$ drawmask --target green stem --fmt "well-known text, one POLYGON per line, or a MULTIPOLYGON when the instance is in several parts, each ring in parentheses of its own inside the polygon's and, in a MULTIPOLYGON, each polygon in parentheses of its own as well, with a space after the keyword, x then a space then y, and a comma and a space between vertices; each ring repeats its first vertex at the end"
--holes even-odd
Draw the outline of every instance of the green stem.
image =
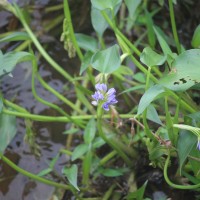
POLYGON ((54 89, 47 84, 38 73, 37 77, 39 81, 42 85, 42 86, 52 93, 58 98, 69 106, 74 110, 78 112, 80 114, 85 114, 82 110, 73 103, 66 98, 54 89))
POLYGON ((170 15, 171 23, 173 34, 177 49, 178 54, 182 53, 181 52, 181 48, 177 32, 176 24, 175 19, 173 6, 173 2, 172 0, 168 0, 169 6, 170 15))
POLYGON ((37 72, 37 66, 35 58, 32 62, 33 69, 32 72, 32 91, 33 95, 36 99, 37 100, 43 104, 48 106, 56 110, 63 115, 69 119, 69 121, 70 121, 83 128, 85 127, 79 123, 73 119, 72 119, 70 115, 69 115, 64 111, 63 110, 63 109, 56 105, 45 100, 38 96, 35 88, 35 75, 37 72))
POLYGON ((0 159, 1 159, 12 168, 16 171, 32 179, 48 185, 53 186, 58 188, 62 188, 67 190, 71 190, 72 188, 71 186, 63 184, 60 184, 50 180, 40 177, 29 172, 19 167, 10 160, 1 154, 0 155, 0 159))
POLYGON ((135 45, 132 44, 129 40, 129 39, 124 36, 115 25, 116 24, 112 22, 109 17, 105 11, 103 11, 101 12, 103 16, 106 20, 112 29, 114 30, 115 34, 122 38, 122 40, 124 40, 136 54, 137 55, 139 56, 141 53, 135 46, 135 45))
MULTIPOLYGON (((4 108, 2 111, 4 113, 27 119, 31 119, 36 121, 51 122, 69 122, 69 119, 67 117, 59 116, 51 116, 39 115, 26 113, 20 112, 17 108, 16 110, 19 112, 8 110, 4 108)), ((75 120, 88 120, 92 118, 97 118, 97 116, 95 115, 77 115, 73 116, 70 117, 75 120)), ((135 116, 132 114, 120 114, 119 117, 123 119, 127 119, 132 118, 135 116)), ((109 114, 106 115, 105 115, 101 118, 107 119, 111 118, 109 114)), ((164 116, 160 116, 158 117, 162 120, 164 120, 167 118, 164 116)), ((181 122, 184 120, 181 118, 179 118, 179 121, 181 122)), ((11 107, 15 109, 13 106, 11 106, 11 107)), ((139 118, 139 116, 136 117, 139 118)))
POLYGON ((55 69, 68 80, 71 82, 73 82, 73 77, 66 72, 63 68, 54 61, 45 50, 39 42, 34 34, 26 22, 22 13, 19 7, 15 4, 14 3, 14 7, 16 11, 17 15, 17 18, 18 16, 20 20, 27 33, 28 33, 31 39, 37 48, 38 50, 50 65, 55 69))
POLYGON ((99 165, 104 165, 111 159, 116 155, 117 155, 117 152, 114 150, 112 151, 100 160, 99 165))
POLYGON ((97 111, 97 126, 99 133, 100 137, 119 154, 120 157, 126 162, 128 166, 131 166, 132 164, 131 160, 128 157, 121 149, 120 147, 119 149, 119 144, 118 144, 111 139, 112 140, 109 140, 102 129, 102 115, 103 113, 101 105, 99 105, 97 111))
POLYGON ((199 183, 195 185, 182 185, 174 184, 173 181, 172 183, 168 177, 167 171, 170 159, 170 151, 168 151, 168 156, 165 163, 164 170, 164 177, 166 182, 172 187, 178 189, 184 189, 182 190, 191 189, 195 189, 200 188, 200 183, 199 183))
POLYGON ((65 18, 67 19, 68 25, 69 26, 68 29, 69 30, 71 39, 78 55, 80 60, 82 61, 83 59, 83 55, 78 45, 74 34, 74 30, 72 24, 70 13, 69 5, 68 4, 68 0, 64 0, 64 10, 65 18))

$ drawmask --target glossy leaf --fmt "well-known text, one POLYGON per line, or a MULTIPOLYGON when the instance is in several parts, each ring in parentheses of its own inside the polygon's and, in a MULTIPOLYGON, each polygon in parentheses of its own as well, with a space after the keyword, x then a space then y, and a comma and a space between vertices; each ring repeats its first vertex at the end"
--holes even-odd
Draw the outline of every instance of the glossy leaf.
POLYGON ((28 34, 24 32, 16 32, 12 33, 5 37, 1 39, 0 38, 0 42, 5 42, 16 41, 29 40, 30 38, 28 34))
POLYGON ((155 46, 156 40, 155 34, 153 28, 153 22, 151 14, 145 9, 145 16, 146 20, 147 34, 149 43, 152 48, 156 47, 155 46))
POLYGON ((120 56, 119 53, 119 49, 118 45, 115 45, 111 47, 106 49, 106 50, 99 51, 95 54, 93 56, 91 62, 92 67, 99 71, 99 72, 104 73, 109 73, 113 72, 119 68, 121 64, 120 56))
POLYGON ((141 0, 133 0, 135 1, 131 0, 125 0, 125 3, 129 12, 129 17, 132 18, 134 17, 135 13, 135 12, 137 8, 141 2, 141 0))
POLYGON ((13 116, 7 114, 1 113, 0 116, 0 151, 3 155, 5 148, 6 150, 6 148, 10 143, 14 137, 17 131, 16 128, 16 118, 17 117, 13 116))
POLYGON ((153 86, 146 91, 140 100, 138 107, 138 111, 137 113, 138 115, 142 113, 143 113, 143 112, 150 104, 154 99, 158 97, 158 95, 159 95, 165 92, 164 88, 161 86, 159 85, 155 85, 153 86))
POLYGON ((195 30, 191 43, 192 47, 196 48, 200 48, 200 23, 195 30))
POLYGON ((150 104, 147 109, 147 119, 156 123, 160 125, 163 125, 156 110, 154 106, 150 104))
POLYGON ((189 131, 187 130, 181 130, 178 137, 177 147, 179 160, 180 168, 181 169, 186 159, 190 153, 193 147, 196 143, 197 139, 197 137, 189 131))
POLYGON ((96 130, 96 123, 94 119, 95 118, 93 118, 88 121, 90 122, 88 122, 84 132, 84 141, 86 144, 90 144, 93 140, 95 136, 96 130))
POLYGON ((0 52, 0 76, 6 75, 10 73, 13 70, 17 63, 27 61, 33 59, 32 54, 31 54, 27 52, 9 52, 3 55, 1 51, 0 52))
MULTIPOLYGON (((190 163, 195 176, 196 177, 200 179, 200 174, 199 172, 200 168, 199 166, 200 162, 197 160, 195 160, 191 158, 189 158, 189 161, 190 163)), ((197 148, 196 143, 193 147, 193 148, 190 153, 190 156, 194 157, 200 160, 200 152, 197 148)))
POLYGON ((85 154, 88 150, 89 148, 87 144, 81 144, 77 146, 74 150, 72 154, 71 160, 73 161, 79 158, 85 154))
POLYGON ((126 168, 113 169, 109 168, 105 169, 107 168, 100 168, 98 171, 102 174, 107 177, 115 177, 120 176, 124 174, 124 172, 128 171, 127 170, 126 168))
POLYGON ((92 6, 97 9, 102 10, 104 10, 108 8, 111 9, 115 9, 113 8, 121 4, 122 0, 108 0, 104 1, 100 0, 91 0, 92 6))
POLYGON ((169 73, 159 80, 159 84, 163 85, 163 86, 175 91, 184 91, 188 89, 198 83, 200 83, 200 49, 192 49, 184 52, 175 58, 174 62, 172 64, 172 68, 170 72, 171 73, 169 73))
POLYGON ((73 164, 70 168, 64 167, 62 170, 62 172, 66 177, 73 187, 77 189, 79 191, 80 191, 77 185, 77 181, 78 169, 77 165, 73 164))
POLYGON ((135 199, 140 200, 144 200, 144 194, 148 181, 146 181, 139 189, 134 192, 129 193, 127 197, 127 200, 131 200, 135 199))
POLYGON ((91 62, 91 57, 92 59, 93 53, 91 51, 87 51, 86 54, 85 54, 81 64, 80 71, 80 75, 88 68, 91 62))
MULTIPOLYGON (((91 19, 92 25, 94 29, 98 34, 101 38, 103 35, 103 34, 108 26, 108 24, 104 17, 102 16, 101 11, 97 9, 92 6, 91 11, 91 19)), ((110 16, 110 14, 109 10, 104 11, 110 16)))
POLYGON ((75 36, 79 47, 87 51, 95 52, 98 47, 98 44, 96 39, 90 36, 84 34, 76 33, 75 36))
POLYGON ((166 60, 167 56, 164 56, 159 54, 154 51, 149 47, 145 47, 147 48, 144 48, 142 54, 140 56, 140 61, 149 67, 156 66, 156 65, 160 65, 164 64, 164 63, 166 60))
POLYGON ((50 173, 51 171, 52 173, 52 169, 50 168, 46 168, 48 169, 45 169, 41 171, 36 175, 41 177, 46 175, 50 173))

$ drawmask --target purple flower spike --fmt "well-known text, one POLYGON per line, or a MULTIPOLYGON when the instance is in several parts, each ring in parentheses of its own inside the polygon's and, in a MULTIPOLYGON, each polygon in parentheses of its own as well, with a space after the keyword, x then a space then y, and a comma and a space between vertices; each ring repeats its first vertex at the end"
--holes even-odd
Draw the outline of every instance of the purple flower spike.
POLYGON ((102 91, 106 92, 107 90, 107 85, 102 83, 102 84, 99 83, 95 85, 96 90, 102 91))
POLYGON ((199 137, 197 144, 197 148, 200 152, 200 139, 199 137))
POLYGON ((102 107, 105 111, 109 111, 109 103, 105 102, 102 106, 102 107))
POLYGON ((117 103, 118 101, 116 99, 116 90, 114 88, 110 88, 107 92, 107 85, 103 83, 99 83, 95 85, 95 87, 97 91, 95 91, 95 92, 92 96, 92 98, 95 100, 91 102, 93 105, 97 106, 100 101, 102 103, 102 107, 105 111, 109 111, 109 106, 117 103))
POLYGON ((113 95, 115 95, 116 91, 114 88, 110 88, 107 93, 108 96, 113 95))

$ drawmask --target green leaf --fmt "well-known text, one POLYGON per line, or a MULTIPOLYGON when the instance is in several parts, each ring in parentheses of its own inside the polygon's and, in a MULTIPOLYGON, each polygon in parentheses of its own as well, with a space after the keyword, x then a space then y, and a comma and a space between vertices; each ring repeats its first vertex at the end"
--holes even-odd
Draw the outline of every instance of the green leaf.
POLYGON ((129 15, 129 17, 133 19, 135 14, 135 12, 137 8, 141 2, 141 0, 133 0, 135 1, 131 0, 125 0, 125 3, 128 9, 129 15))
POLYGON ((187 130, 181 130, 179 135, 178 138, 177 146, 178 154, 179 159, 180 169, 182 169, 182 167, 186 159, 190 153, 193 147, 196 143, 197 139, 197 137, 189 131, 187 130))
POLYGON ((95 118, 93 118, 88 121, 90 122, 88 122, 84 132, 84 141, 86 144, 90 144, 93 140, 95 136, 96 130, 96 123, 94 119, 95 118))
POLYGON ((135 74, 134 73, 133 79, 136 80, 141 83, 145 83, 146 81, 146 79, 144 73, 140 72, 139 72, 135 74))
POLYGON ((104 145, 105 143, 105 141, 100 137, 98 137, 94 139, 92 146, 94 148, 98 148, 104 145))
POLYGON ((10 143, 14 137, 17 131, 16 126, 16 117, 14 116, 9 115, 2 113, 0 115, 0 151, 3 155, 5 148, 6 150, 6 148, 10 143))
POLYGON ((192 47, 196 48, 200 48, 200 23, 195 30, 191 43, 192 47))
POLYGON ((95 54, 93 55, 92 59, 91 64, 93 67, 94 68, 102 73, 111 73, 118 69, 120 67, 121 63, 119 52, 119 46, 117 45, 115 45, 111 47, 106 49, 106 50, 99 51, 95 54))
POLYGON ((77 189, 79 191, 80 191, 77 185, 77 181, 78 169, 77 165, 73 164, 70 168, 64 167, 62 170, 62 172, 66 177, 73 187, 77 189))
POLYGON ((80 75, 88 68, 91 62, 91 57, 92 59, 93 53, 91 51, 87 51, 86 54, 85 54, 81 64, 80 71, 80 75))
POLYGON ((4 42, 17 41, 25 40, 29 40, 30 38, 28 34, 24 32, 15 32, 13 33, 12 33, 5 37, 1 39, 0 38, 0 42, 4 42))
POLYGON ((150 104, 154 99, 158 97, 158 95, 162 94, 166 91, 164 89, 161 85, 155 85, 153 86, 146 91, 140 100, 138 107, 138 110, 137 115, 141 114, 150 104))
POLYGON ((164 63, 166 60, 167 56, 165 56, 158 54, 149 47, 145 47, 147 48, 144 48, 142 54, 140 56, 140 61, 149 67, 156 66, 156 65, 160 65, 164 64, 164 63))
POLYGON ((46 168, 48 169, 45 169, 41 171, 36 175, 40 177, 43 176, 44 176, 50 173, 51 171, 52 173, 52 169, 50 168, 46 168))
MULTIPOLYGON (((108 26, 108 24, 104 17, 102 16, 101 11, 97 9, 92 6, 91 11, 91 19, 92 25, 94 29, 98 34, 101 38, 103 35, 103 34, 107 28, 108 26)), ((106 9, 106 13, 110 16, 110 12, 107 10, 106 9)))
POLYGON ((2 76, 8 74, 13 70, 17 63, 27 61, 32 59, 33 58, 32 54, 31 54, 27 52, 9 52, 3 55, 1 51, 0 52, 0 76, 2 76))
POLYGON ((138 85, 127 89, 120 93, 120 94, 127 93, 138 90, 145 90, 145 85, 138 85))
POLYGON ((82 180, 84 181, 82 181, 84 185, 88 185, 90 172, 92 163, 92 152, 90 151, 88 151, 83 161, 83 178, 82 180))
POLYGON ((126 171, 127 173, 127 169, 125 168, 121 168, 115 169, 109 168, 105 169, 107 168, 99 168, 98 171, 102 174, 107 177, 115 177, 123 175, 126 171))
POLYGON ((101 5, 102 3, 105 4, 105 10, 103 5, 102 6, 103 9, 97 9, 102 7, 95 7, 97 5, 96 3, 92 4, 91 11, 91 17, 92 25, 95 31, 97 32, 98 36, 102 37, 104 33, 108 26, 108 24, 107 22, 101 13, 102 10, 106 13, 111 20, 115 20, 113 18, 117 13, 120 7, 121 3, 119 4, 113 4, 112 10, 109 9, 111 8, 107 8, 107 2, 109 5, 109 0, 107 1, 96 1, 99 2, 101 5))
MULTIPOLYGON (((194 173, 195 177, 199 178, 200 180, 200 172, 199 174, 200 170, 199 172, 200 168, 200 162, 191 158, 189 158, 189 161, 192 167, 192 169, 194 173)), ((200 151, 198 150, 196 145, 194 145, 193 148, 190 153, 190 156, 194 157, 200 160, 200 151)))
POLYGON ((164 125, 163 124, 160 119, 158 114, 154 106, 150 104, 147 109, 147 119, 156 123, 160 125, 164 125))
POLYGON ((149 12, 145 9, 145 16, 146 20, 147 34, 149 43, 152 48, 154 48, 156 43, 156 39, 155 34, 153 28, 153 21, 151 16, 149 12))
POLYGON ((51 161, 49 165, 49 169, 50 167, 53 171, 53 169, 56 163, 60 156, 59 152, 51 161))
POLYGON ((143 185, 143 186, 139 188, 139 189, 134 192, 129 193, 127 197, 127 200, 134 200, 132 199, 143 200, 144 198, 144 194, 148 181, 146 181, 143 185))
POLYGON ((159 80, 159 84, 163 85, 163 86, 175 91, 184 91, 188 89, 196 84, 200 82, 200 49, 192 49, 184 52, 178 56, 177 56, 172 64, 172 68, 169 74, 165 75, 164 77, 159 80))
POLYGON ((84 34, 78 33, 76 33, 75 36, 79 47, 87 51, 95 52, 97 50, 98 46, 97 40, 94 38, 90 36, 84 34))
POLYGON ((104 1, 100 0, 91 0, 92 6, 97 9, 101 10, 105 10, 105 9, 109 8, 113 10, 114 8, 115 7, 121 4, 122 2, 122 0, 108 0, 104 1))
POLYGON ((81 144, 77 146, 74 150, 72 154, 71 160, 73 161, 79 158, 85 154, 88 150, 89 148, 88 144, 81 144))

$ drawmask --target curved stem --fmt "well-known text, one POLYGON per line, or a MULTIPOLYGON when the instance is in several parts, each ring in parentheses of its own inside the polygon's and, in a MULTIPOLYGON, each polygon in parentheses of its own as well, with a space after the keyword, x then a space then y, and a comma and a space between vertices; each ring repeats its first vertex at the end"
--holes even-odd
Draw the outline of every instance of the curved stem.
POLYGON ((63 68, 52 59, 42 46, 39 42, 34 34, 26 22, 22 13, 19 7, 15 4, 14 3, 14 7, 16 11, 17 15, 17 16, 21 22, 26 31, 37 48, 38 50, 50 65, 55 69, 68 80, 71 82, 73 82, 73 77, 66 72, 63 68))
POLYGON ((177 32, 176 24, 175 19, 173 6, 173 2, 172 0, 168 0, 169 6, 170 15, 171 23, 173 34, 177 49, 178 54, 182 53, 181 52, 181 48, 177 32))
POLYGON ((37 76, 37 77, 40 82, 44 88, 45 88, 52 93, 58 98, 69 106, 74 110, 78 112, 80 114, 85 114, 82 110, 73 103, 58 92, 47 84, 38 73, 37 76))
POLYGON ((19 167, 14 163, 10 160, 1 154, 0 155, 0 159, 1 159, 7 164, 15 170, 20 173, 32 179, 48 185, 53 186, 58 188, 62 188, 68 190, 72 190, 72 187, 68 185, 57 183, 53 181, 40 177, 29 172, 19 167))
POLYGON ((168 151, 168 156, 165 163, 164 170, 164 177, 166 182, 172 187, 178 189, 185 189, 183 190, 190 189, 195 189, 200 188, 200 183, 195 185, 182 185, 174 184, 173 181, 172 183, 168 177, 167 171, 170 159, 170 151, 168 151))

